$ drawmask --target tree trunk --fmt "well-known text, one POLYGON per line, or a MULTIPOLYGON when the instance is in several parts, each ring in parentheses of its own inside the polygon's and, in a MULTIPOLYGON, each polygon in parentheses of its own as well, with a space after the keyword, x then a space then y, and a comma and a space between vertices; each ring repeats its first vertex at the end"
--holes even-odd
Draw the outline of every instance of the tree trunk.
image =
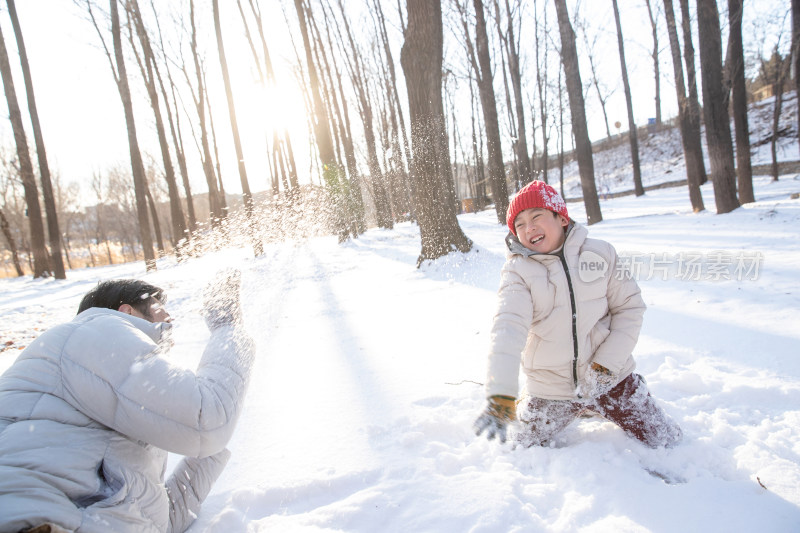
POLYGON ((721 33, 716 0, 697 0, 697 14, 699 33, 701 69, 702 75, 703 107, 706 129, 706 136, 713 179, 715 199, 718 214, 726 213, 740 207, 736 194, 734 159, 728 112, 724 103, 725 97, 722 81, 723 77, 722 66, 721 33))
POLYGON ((136 202, 136 208, 142 248, 147 271, 156 270, 155 256, 147 211, 146 186, 146 177, 137 138, 131 95, 126 72, 122 47, 121 34, 117 0, 110 0, 110 7, 112 27, 112 33, 117 72, 117 86, 123 106, 126 121, 136 202))
POLYGON ((508 81, 508 74, 505 57, 506 53, 506 48, 502 34, 498 25, 498 32, 500 39, 499 55, 500 59, 499 71, 502 75, 503 84, 505 96, 506 109, 508 116, 508 131, 512 141, 512 161, 510 167, 512 177, 513 189, 516 190, 520 186, 519 161, 517 152, 516 141, 518 139, 517 126, 514 114, 515 108, 511 101, 511 92, 508 81))
POLYGON ((729 21, 728 60, 726 66, 731 84, 732 98, 732 109, 735 129, 736 151, 736 169, 739 199, 742 204, 750 203, 755 201, 753 188, 748 119, 747 114, 747 95, 745 83, 745 70, 742 33, 743 0, 728 0, 729 21))
POLYGON ((61 237, 49 167, 36 104, 31 73, 22 32, 17 14, 14 0, 6 0, 17 43, 26 91, 29 112, 31 119, 40 172, 43 196, 47 218, 48 233, 51 252, 50 257, 50 263, 55 279, 67 279, 61 254, 61 237))
MULTIPOLYGON (((280 139, 276 129, 273 130, 273 157, 275 161, 281 160, 281 167, 285 166, 285 170, 288 175, 288 190, 293 190, 298 188, 298 179, 296 165, 294 158, 291 141, 287 130, 284 130, 282 138, 280 139)), ((276 79, 269 50, 266 41, 264 30, 263 21, 260 8, 253 0, 249 0, 249 4, 252 12, 255 18, 263 53, 266 78, 266 83, 276 85, 276 79)), ((274 190, 274 194, 278 194, 278 190, 274 190)), ((272 102, 273 106, 277 103, 272 102)))
MULTIPOLYGON (((390 105, 392 110, 392 116, 397 113, 397 122, 399 126, 402 137, 402 144, 398 138, 396 141, 402 148, 406 163, 410 165, 411 156, 403 109, 400 100, 397 84, 395 67, 390 45, 383 12, 380 0, 373 0, 375 11, 378 17, 380 32, 386 59, 386 63, 390 78, 388 82, 391 89, 390 105)), ((406 198, 404 204, 409 211, 413 219, 414 217, 411 185, 407 170, 402 161, 402 155, 398 154, 402 176, 401 176, 404 192, 406 198)))
POLYGON ((775 78, 773 83, 775 94, 774 100, 772 133, 770 145, 771 157, 771 173, 774 181, 779 181, 779 170, 777 156, 777 143, 779 136, 779 123, 782 107, 784 83, 789 73, 790 61, 782 61, 776 47, 775 55, 779 58, 776 67, 775 78))
POLYGON ((656 126, 660 127, 662 123, 661 106, 660 75, 659 53, 658 30, 657 21, 653 13, 651 4, 651 0, 645 0, 652 31, 653 43, 653 50, 651 56, 653 61, 654 67, 655 95, 655 116, 656 126))
POLYGON ((206 106, 205 88, 203 77, 203 72, 200 62, 197 45, 197 34, 194 15, 194 0, 190 0, 190 11, 191 37, 190 46, 197 79, 197 95, 192 94, 198 115, 202 150, 201 158, 203 171, 206 179, 208 190, 210 218, 212 226, 217 226, 221 219, 225 216, 213 166, 208 136, 208 129, 206 123, 206 106))
POLYGON ((352 56, 350 72, 351 82, 356 91, 360 104, 359 109, 362 120, 373 192, 375 199, 376 216, 378 227, 390 229, 394 226, 384 182, 384 177, 378 160, 373 121, 373 109, 367 93, 367 81, 363 72, 361 56, 356 46, 346 17, 343 2, 339 0, 338 4, 341 12, 352 56))
MULTIPOLYGON (((800 0, 792 0, 791 3, 792 16, 791 14, 792 28, 791 44, 792 56, 792 60, 794 73, 795 87, 797 102, 800 102, 800 0)), ((800 144, 800 113, 797 113, 797 121, 798 141, 800 144)))
POLYGON ((558 152, 559 182, 559 190, 562 198, 566 198, 564 187, 564 116, 563 95, 562 74, 564 69, 559 67, 558 80, 557 84, 558 88, 559 118, 559 140, 560 148, 558 152))
POLYGON ((65 238, 65 234, 60 234, 61 239, 62 249, 64 250, 64 254, 67 264, 67 268, 71 270, 73 267, 71 262, 70 255, 71 250, 69 244, 69 240, 65 238))
POLYGON ((157 250, 159 253, 159 257, 163 257, 166 253, 159 219, 154 199, 147 183, 145 184, 146 190, 146 195, 148 206, 153 224, 153 229, 156 236, 156 242, 157 250))
POLYGON ((180 124, 180 114, 178 110, 177 99, 169 62, 166 57, 161 29, 156 17, 156 22, 159 34, 159 40, 171 93, 172 99, 172 105, 159 69, 155 69, 167 114, 167 118, 174 147, 186 199, 188 221, 187 238, 191 238, 191 234, 197 229, 197 220, 194 208, 193 198, 189 181, 188 169, 182 139, 180 124), (175 115, 173 119, 172 108, 175 108, 175 115))
POLYGON ((474 195, 476 206, 476 210, 482 210, 485 204, 486 198, 486 189, 483 157, 483 145, 480 124, 476 125, 476 119, 477 113, 476 109, 479 104, 476 97, 473 85, 473 80, 471 77, 469 82, 471 109, 471 122, 473 155, 475 167, 474 195))
MULTIPOLYGON (((340 198, 340 242, 348 237, 356 238, 366 229, 365 214, 349 118, 349 111, 335 54, 331 54, 331 61, 329 61, 316 20, 311 9, 307 7, 305 13, 311 29, 315 44, 314 49, 317 64, 324 75, 321 76, 325 107, 333 134, 336 148, 336 160, 340 165, 341 173, 338 194, 340 198), (348 178, 341 163, 344 160, 350 175, 348 178), (335 80, 330 65, 332 61, 336 75, 335 80)), ((371 173, 371 181, 375 195, 376 216, 382 227, 390 227, 393 223, 391 212, 383 181, 371 173)), ((339 26, 328 22, 328 11, 330 7, 323 4, 323 12, 329 48, 334 49, 330 29, 331 25, 339 26)), ((382 175, 378 161, 377 151, 375 150, 373 164, 377 164, 378 174, 382 175)), ((371 108, 369 95, 365 94, 366 105, 371 108)), ((344 50, 343 39, 339 30, 339 42, 344 50)), ((340 5, 345 23, 347 22, 343 7, 340 5)), ((344 53, 345 60, 349 62, 350 58, 344 53)), ((331 11, 331 19, 335 20, 331 11)), ((374 134, 372 144, 374 148, 374 134)))
POLYGON ((33 168, 14 85, 11 69, 3 35, 0 30, 0 71, 2 77, 19 163, 19 170, 24 192, 27 209, 27 215, 29 224, 33 259, 33 277, 38 278, 49 275, 49 267, 48 254, 45 243, 44 228, 41 213, 38 191, 35 180, 33 168))
POLYGON ((700 185, 706 183, 707 178, 704 159, 702 155, 701 132, 701 114, 698 95, 695 62, 695 51, 692 42, 692 31, 689 7, 689 0, 679 0, 682 16, 682 26, 684 41, 684 57, 686 66, 689 113, 689 127, 690 143, 697 148, 700 154, 697 164, 700 172, 700 185))
POLYGON ((478 80, 487 138, 489 177, 498 222, 505 223, 509 200, 504 166, 495 96, 493 86, 493 80, 483 4, 482 0, 473 0, 474 7, 476 12, 476 45, 477 57, 480 69, 478 80))
POLYGON ((630 86, 628 79, 627 68, 625 57, 622 31, 617 0, 612 0, 613 9, 616 27, 620 62, 623 83, 626 102, 629 130, 629 138, 631 153, 633 172, 634 189, 636 197, 644 194, 644 190, 641 177, 641 172, 638 148, 638 139, 637 128, 633 115, 632 100, 630 86))
MULTIPOLYGON (((549 160, 548 147, 549 141, 547 131, 547 119, 548 121, 546 96, 547 72, 546 68, 548 51, 548 38, 540 38, 538 16, 538 11, 534 4, 534 34, 537 88, 539 97, 541 120, 542 139, 543 143, 542 154, 542 180, 548 184, 548 166, 549 160), (540 63, 540 47, 544 47, 543 56, 543 63, 540 63)), ((546 6, 544 6, 543 34, 548 36, 547 17, 546 18, 547 11, 546 6)))
POLYGON ((606 106, 606 102, 610 94, 604 97, 601 90, 599 80, 597 73, 597 66, 595 61, 594 50, 598 40, 595 38, 592 43, 590 43, 585 26, 582 31, 587 52, 587 57, 592 75, 591 84, 595 89, 601 108, 603 114, 605 129, 606 129, 607 139, 610 140, 612 136, 610 129, 606 106))
POLYGON ((319 154, 324 182, 333 199, 333 208, 331 224, 339 238, 340 242, 348 239, 349 233, 345 184, 342 183, 344 173, 336 157, 328 119, 329 114, 325 107, 320 90, 320 84, 313 56, 305 14, 304 0, 295 0, 294 2, 300 26, 305 52, 309 80, 308 89, 310 93, 311 115, 314 136, 319 154))
POLYGON ((17 248, 12 234, 10 230, 10 226, 1 208, 0 210, 0 228, 7 241, 12 256, 12 260, 18 277, 24 276, 24 272, 21 267, 17 248))
POLYGON ((577 52, 575 44, 575 35, 570 22, 565 0, 554 0, 558 18, 562 49, 561 54, 572 119, 572 127, 576 146, 575 151, 577 158, 584 202, 589 225, 602 221, 602 215, 597 194, 594 174, 591 143, 589 139, 584 107, 583 88, 580 76, 577 52))
POLYGON ((437 0, 407 0, 408 22, 404 43, 401 50, 401 63, 405 76, 409 102, 413 156, 411 167, 416 212, 421 235, 421 251, 417 264, 440 257, 456 250, 467 253, 473 245, 460 228, 456 215, 451 208, 447 192, 448 182, 452 182, 448 151, 446 147, 446 136, 442 92, 443 34, 441 3, 437 0))
MULTIPOLYGON (((241 4, 241 0, 236 0, 237 5, 248 42, 261 83, 265 86, 274 87, 274 73, 271 67, 271 61, 263 32, 262 20, 259 7, 250 0, 249 5, 256 21, 256 25, 261 39, 262 49, 265 55, 264 61, 269 70, 269 76, 267 77, 261 67, 261 61, 256 50, 249 28, 248 22, 241 4)), ((281 179, 286 183, 285 188, 288 192, 287 166, 285 161, 280 139, 276 128, 273 124, 272 131, 272 146, 266 141, 266 149, 272 153, 272 160, 267 159, 270 175, 270 182, 273 197, 277 197, 280 193, 279 186, 281 179)), ((272 106, 277 105, 271 98, 266 100, 272 106)), ((268 113, 272 113, 272 108, 268 113)))
MULTIPOLYGON (((198 223, 194 205, 194 200, 189 179, 189 175, 184 146, 183 145, 180 123, 180 114, 177 110, 177 105, 174 106, 176 110, 174 124, 171 117, 169 117, 170 128, 177 157, 186 200, 188 220, 188 229, 190 236, 197 228, 198 223)), ((174 85, 170 79, 171 88, 173 99, 173 103, 176 104, 176 100, 174 90, 174 85)), ((164 94, 165 103, 167 100, 167 94, 162 86, 162 91, 164 94)), ((168 103, 167 105, 168 115, 170 114, 168 103)))
MULTIPOLYGON (((512 13, 509 2, 505 0, 505 5, 507 21, 507 34, 505 38, 508 58, 508 67, 514 95, 514 107, 516 111, 517 129, 517 138, 515 145, 519 166, 521 181, 523 185, 533 181, 527 143, 527 138, 524 114, 519 48, 515 35, 512 13)), ((494 0, 495 9, 499 30, 500 14, 498 0, 494 0)))
POLYGON ((690 133, 689 102, 685 92, 683 69, 672 0, 664 0, 664 5, 672 57, 678 103, 679 125, 684 154, 688 186, 691 204, 694 212, 704 211, 704 204, 700 187, 702 171, 702 153, 700 145, 692 142, 692 138, 690 133))
POLYGON ((218 0, 212 0, 212 5, 219 58, 227 100, 231 130, 238 164, 238 168, 242 190, 242 195, 247 223, 247 230, 253 246, 255 255, 259 256, 263 254, 263 247, 258 229, 258 222, 254 216, 254 208, 252 195, 250 190, 239 132, 231 84, 224 47, 221 30, 218 0))
POLYGON ((137 0, 129 0, 128 7, 143 53, 142 75, 154 115, 157 133, 168 190, 173 238, 173 246, 177 255, 181 255, 181 243, 187 236, 187 229, 177 185, 174 168, 171 157, 160 107, 159 99, 154 72, 157 68, 149 37, 145 28, 137 0))

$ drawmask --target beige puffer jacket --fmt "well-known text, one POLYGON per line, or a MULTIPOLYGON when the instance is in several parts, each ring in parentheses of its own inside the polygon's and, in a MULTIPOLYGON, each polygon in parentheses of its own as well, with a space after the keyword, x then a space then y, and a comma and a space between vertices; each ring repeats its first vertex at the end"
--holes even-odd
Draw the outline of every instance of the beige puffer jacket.
POLYGON ((79 314, 73 321, 49 329, 26 348, 12 366, 0 378, 0 533, 12 533, 48 522, 78 533, 106 532, 125 533, 180 533, 190 525, 230 455, 225 448, 240 414, 254 356, 254 344, 241 327, 228 325, 214 329, 196 371, 175 367, 161 354, 164 334, 171 324, 154 323, 110 309, 91 308, 79 314), (164 480, 168 451, 186 456, 164 480))
POLYGON ((617 253, 608 242, 587 238, 588 232, 583 225, 571 223, 563 249, 549 254, 539 254, 528 250, 510 233, 506 240, 510 251, 502 271, 498 308, 493 323, 486 390, 487 396, 500 395, 519 397, 519 369, 521 365, 527 379, 527 393, 545 399, 569 400, 578 398, 578 389, 591 362, 596 362, 615 373, 619 382, 633 371, 635 364, 631 354, 638 338, 645 308, 638 285, 625 270, 619 266, 617 253))

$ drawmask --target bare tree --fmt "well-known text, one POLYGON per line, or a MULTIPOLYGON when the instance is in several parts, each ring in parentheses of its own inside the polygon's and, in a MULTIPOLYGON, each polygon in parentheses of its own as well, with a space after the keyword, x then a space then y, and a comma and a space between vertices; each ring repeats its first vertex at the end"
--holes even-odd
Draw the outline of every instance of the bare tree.
POLYGON ((253 214, 254 209, 252 196, 249 185, 237 121, 231 81, 230 80, 221 29, 219 7, 219 0, 212 0, 212 5, 219 58, 227 99, 231 130, 237 159, 243 199, 249 235, 253 245, 255 256, 263 254, 263 245, 256 229, 257 223, 253 214))
MULTIPOLYGON (((156 82, 156 72, 158 68, 147 31, 138 4, 138 0, 128 0, 127 5, 128 15, 136 32, 142 51, 143 58, 139 58, 138 51, 136 56, 154 115, 157 133, 164 171, 164 175, 168 189, 170 208, 170 218, 172 226, 173 240, 172 244, 179 256, 181 255, 180 241, 188 237, 186 223, 177 186, 177 182, 173 165, 161 110, 156 82)), ((136 51, 134 38, 131 31, 130 41, 132 48, 136 51)))
POLYGON ((563 79, 564 69, 562 64, 558 70, 557 84, 558 104, 558 120, 559 142, 558 160, 559 176, 559 188, 562 198, 566 198, 564 187, 564 129, 565 120, 564 119, 563 90, 564 84, 563 79))
POLYGON ((309 118, 312 122, 314 136, 320 159, 324 181, 333 198, 333 214, 332 225, 338 235, 340 242, 346 240, 349 236, 348 216, 346 215, 347 197, 346 185, 343 181, 343 172, 336 155, 328 118, 329 114, 323 100, 317 69, 314 61, 304 4, 304 0, 295 0, 294 2, 300 26, 306 57, 306 69, 309 77, 308 90, 310 94, 311 113, 309 118))
POLYGON ((49 275, 49 266, 48 255, 45 243, 44 229, 39 201, 38 189, 36 185, 33 168, 13 80, 9 59, 2 31, 0 29, 0 68, 16 147, 19 166, 19 171, 24 191, 27 208, 27 216, 29 223, 32 253, 33 257, 33 277, 37 278, 49 275))
POLYGON ((775 45, 771 56, 768 62, 764 60, 763 56, 760 57, 761 78, 773 87, 774 98, 772 124, 772 133, 770 139, 771 163, 771 173, 774 182, 779 179, 779 170, 777 158, 777 142, 780 135, 780 131, 779 120, 781 115, 783 98, 783 90, 786 79, 789 74, 789 69, 791 65, 791 61, 789 57, 783 58, 780 52, 780 43, 782 35, 778 34, 778 41, 775 45))
POLYGON ((23 271, 19 260, 19 256, 15 240, 10 229, 10 225, 4 213, 2 208, 0 208, 0 229, 5 237, 11 253, 13 263, 18 277, 24 276, 24 271, 23 271))
MULTIPOLYGON (((402 135, 402 148, 406 158, 406 162, 410 163, 411 157, 410 147, 407 134, 404 114, 397 86, 397 79, 392 51, 389 42, 385 19, 380 0, 373 0, 374 10, 372 11, 377 17, 378 26, 389 76, 387 83, 387 90, 390 94, 390 117, 393 122, 392 127, 394 128, 395 119, 402 135), (397 119, 393 118, 396 111, 397 119)), ((413 203, 411 199, 411 191, 408 174, 403 166, 399 147, 397 146, 392 149, 400 159, 396 165, 400 170, 407 200, 413 216, 413 203)), ((395 132, 395 143, 400 143, 395 132)))
MULTIPOLYGON (((527 145, 527 137, 525 124, 522 87, 522 78, 520 60, 520 38, 521 28, 515 35, 514 22, 514 13, 510 7, 509 0, 505 0, 505 8, 507 25, 505 34, 500 30, 500 35, 507 52, 508 60, 508 69, 514 94, 514 106, 516 113, 517 126, 515 146, 519 165, 521 181, 524 185, 533 180, 531 165, 527 145)), ((501 18, 498 0, 494 0, 495 11, 499 31, 501 18)), ((521 8, 519 0, 515 4, 515 11, 519 12, 521 8)))
POLYGON ((589 62, 591 77, 590 83, 595 89, 596 94, 602 110, 607 137, 610 141, 612 135, 610 131, 609 122, 606 107, 606 103, 608 99, 613 93, 613 91, 607 91, 602 90, 597 71, 597 63, 595 51, 597 46, 597 35, 596 33, 590 43, 586 21, 581 21, 578 28, 583 36, 586 56, 589 62))
MULTIPOLYGON (((800 102, 800 0, 791 0, 791 16, 792 26, 791 47, 792 61, 794 73, 795 89, 797 101, 800 102)), ((797 121, 798 141, 800 144, 800 113, 797 114, 797 121)))
MULTIPOLYGON (((226 216, 226 212, 223 208, 224 200, 224 194, 219 191, 216 175, 214 171, 212 157, 209 143, 208 128, 206 122, 206 91, 203 70, 198 50, 197 31, 195 21, 194 0, 190 0, 190 17, 191 35, 190 46, 196 77, 196 92, 192 89, 192 96, 199 120, 201 151, 201 161, 208 189, 209 205, 210 216, 212 225, 216 225, 226 216)), ((186 67, 183 71, 188 85, 192 86, 186 67)))
POLYGON ((537 6, 534 3, 534 37, 536 69, 536 80, 539 99, 541 120, 541 129, 543 145, 541 163, 542 180, 546 183, 548 182, 548 164, 549 160, 548 151, 549 140, 548 135, 547 93, 546 89, 547 81, 547 72, 548 40, 546 37, 550 31, 547 24, 547 13, 546 4, 543 13, 542 30, 540 34, 540 29, 537 6))
POLYGON ((180 116, 174 84, 170 67, 170 62, 167 58, 158 14, 155 9, 154 0, 150 1, 158 33, 160 49, 164 68, 170 88, 171 100, 168 94, 159 68, 155 69, 167 116, 167 121, 170 127, 170 131, 177 158, 186 200, 188 220, 187 237, 191 235, 197 228, 197 219, 194 207, 194 201, 189 180, 188 167, 181 133, 180 116), (173 117, 173 108, 175 112, 173 117))
POLYGON ((736 196, 734 158, 728 113, 725 104, 725 94, 723 88, 722 54, 721 47, 721 32, 716 0, 697 0, 697 14, 699 33, 701 69, 702 73, 703 103, 707 142, 714 185, 715 200, 718 214, 727 213, 739 207, 739 202, 736 196))
POLYGON ((51 252, 50 257, 50 263, 55 279, 67 279, 61 254, 61 238, 57 213, 47 156, 38 113, 30 68, 21 28, 18 18, 14 0, 7 0, 7 4, 16 39, 25 84, 28 109, 30 114, 40 173, 43 196, 47 218, 48 233, 51 252))
MULTIPOLYGON (((689 7, 689 0, 679 0, 682 17, 682 26, 684 41, 684 58, 686 70, 686 81, 688 94, 689 112, 689 132, 691 139, 691 143, 697 145, 699 150, 702 154, 701 135, 701 113, 697 85, 697 79, 695 65, 695 51, 692 42, 692 28, 689 7)), ((704 184, 707 180, 704 160, 701 156, 698 163, 700 172, 700 185, 704 184)))
MULTIPOLYGON (((280 135, 277 127, 272 127, 273 172, 277 174, 279 170, 285 183, 285 190, 295 190, 299 186, 296 166, 291 139, 286 128, 280 135)), ((251 12, 255 20, 261 44, 264 66, 264 71, 260 68, 258 55, 249 36, 249 31, 241 5, 241 0, 237 1, 243 21, 259 75, 265 85, 275 87, 277 83, 270 52, 265 38, 263 19, 258 3, 253 0, 248 0, 251 12)), ((273 195, 277 195, 279 191, 279 181, 277 176, 273 174, 273 195)), ((270 104, 274 106, 280 105, 279 102, 271 101, 270 104)))
POLYGON ((575 36, 564 0, 554 0, 558 19, 562 47, 561 56, 564 70, 572 120, 572 129, 575 139, 577 158, 584 202, 586 208, 587 220, 589 225, 602 221, 602 215, 597 194, 594 173, 591 143, 589 139, 585 113, 582 82, 580 76, 577 52, 575 44, 575 36))
POLYGON ((451 171, 442 97, 443 31, 441 3, 437 0, 407 0, 408 24, 401 53, 401 63, 405 76, 408 95, 413 155, 411 167, 415 205, 420 231, 422 249, 417 262, 418 266, 425 260, 435 259, 456 250, 467 253, 473 245, 460 228, 455 212, 449 206, 453 204, 448 192, 448 182, 452 183, 451 171))
POLYGON ((644 190, 642 182, 639 156, 637 128, 633 114, 632 100, 630 86, 628 79, 627 66, 624 50, 623 35, 621 25, 617 0, 612 0, 612 4, 617 32, 617 37, 621 70, 627 109, 629 132, 629 138, 633 171, 634 189, 636 197, 644 194, 644 190))
MULTIPOLYGON (((342 74, 335 54, 331 53, 332 72, 326 58, 326 70, 330 83, 326 85, 331 94, 327 100, 332 101, 336 118, 331 124, 337 137, 337 147, 341 144, 349 178, 342 177, 344 202, 346 206, 346 225, 349 229, 350 235, 355 238, 366 230, 365 209, 362 193, 362 181, 356 159, 354 142, 351 125, 349 107, 343 85, 342 74)), ((332 22, 335 18, 330 7, 327 3, 322 5, 325 18, 326 35, 329 49, 334 50, 333 40, 330 29, 332 25, 337 29, 339 48, 346 60, 350 60, 344 48, 343 38, 338 24, 332 22)), ((391 217, 387 204, 376 198, 374 202, 378 211, 378 204, 382 207, 380 214, 376 212, 376 217, 391 217)), ((318 36, 318 49, 322 49, 321 36, 318 36)), ((364 183, 365 188, 369 191, 369 183, 364 183)), ((365 101, 369 103, 369 96, 365 94, 365 101)), ((352 79, 352 65, 350 71, 352 79)))
POLYGON ((486 181, 484 169, 483 152, 483 133, 484 129, 480 127, 479 123, 480 119, 477 112, 477 108, 479 104, 477 95, 475 93, 474 82, 474 76, 470 76, 469 82, 470 98, 471 124, 471 136, 475 169, 474 192, 472 197, 475 197, 476 209, 482 209, 485 201, 487 197, 486 192, 486 181))
POLYGON ((728 0, 729 24, 728 52, 725 67, 731 84, 732 110, 734 121, 736 148, 736 169, 739 200, 742 204, 755 202, 753 189, 750 151, 749 128, 747 113, 747 93, 745 83, 745 67, 742 34, 743 0, 728 0))
POLYGON ((345 11, 343 3, 339 0, 338 3, 350 48, 350 56, 345 52, 345 57, 352 84, 356 91, 358 98, 359 110, 364 130, 367 158, 375 201, 376 215, 378 226, 385 228, 393 228, 393 222, 386 192, 382 170, 378 160, 373 119, 373 107, 368 96, 367 80, 360 51, 355 43, 345 11))
POLYGON ((672 0, 663 0, 673 63, 677 99, 678 103, 679 126, 681 135, 690 199, 694 212, 704 211, 704 204, 700 188, 701 177, 704 173, 701 145, 700 147, 699 139, 694 143, 691 131, 689 99, 686 95, 683 72, 683 67, 672 0))
POLYGON ((107 223, 104 214, 104 204, 105 200, 104 187, 104 180, 100 174, 95 173, 91 182, 91 186, 96 196, 97 202, 95 206, 95 227, 96 237, 95 239, 97 244, 104 243, 106 248, 107 258, 109 264, 114 264, 113 256, 111 252, 109 238, 107 234, 106 227, 107 223))
POLYGON ((114 53, 113 57, 106 44, 105 38, 99 26, 94 13, 95 8, 91 0, 86 0, 86 6, 93 25, 99 37, 103 47, 114 77, 123 107, 126 122, 129 148, 134 187, 136 212, 141 244, 147 271, 156 270, 155 255, 147 209, 147 188, 145 172, 137 137, 135 121, 131 96, 124 60, 124 54, 122 49, 121 28, 117 0, 110 0, 110 7, 111 29, 114 53))
POLYGON ((498 221, 504 224, 508 205, 508 191, 505 173, 494 89, 488 38, 482 0, 473 0, 476 17, 476 48, 479 70, 476 72, 481 99, 487 138, 489 180, 498 221))
MULTIPOLYGON (((508 117, 508 133, 511 139, 512 145, 512 156, 513 160, 510 168, 512 175, 512 181, 515 191, 521 182, 519 170, 519 163, 516 145, 516 139, 518 138, 517 127, 517 123, 515 117, 515 108, 511 101, 511 92, 508 81, 508 71, 506 65, 506 52, 505 48, 502 44, 503 38, 500 39, 501 45, 499 48, 499 57, 500 63, 498 67, 503 83, 505 98, 505 107, 508 117)), ((498 26, 498 33, 500 33, 498 26)))
MULTIPOLYGON (((322 35, 311 7, 306 5, 306 15, 313 38, 315 60, 318 66, 327 119, 332 131, 337 160, 340 164, 341 174, 338 190, 334 191, 334 196, 339 198, 339 210, 340 239, 347 238, 347 234, 355 239, 366 228, 364 204, 361 189, 361 180, 355 158, 355 152, 348 105, 336 56, 333 52, 328 53, 322 39, 322 35), (341 163, 343 158, 350 173, 349 179, 341 163)), ((372 185, 371 191, 376 209, 376 217, 382 227, 392 227, 393 220, 384 182, 380 177, 382 173, 378 159, 376 141, 373 130, 371 142, 375 150, 368 148, 368 166, 371 162, 378 170, 377 175, 370 172, 371 180, 364 185, 372 185), (374 152, 373 156, 369 155, 370 150, 374 152)), ((335 19, 332 11, 327 3, 323 5, 328 49, 334 50, 330 26, 336 26, 338 33, 340 50, 348 65, 348 70, 353 78, 353 65, 350 57, 345 50, 343 39, 338 24, 328 22, 335 19)), ((364 98, 363 102, 372 114, 373 105, 370 89, 364 76, 364 98)), ((359 52, 355 51, 354 60, 359 61, 359 69, 365 68, 359 52)), ((346 13, 341 5, 344 23, 349 25, 346 13)), ((374 127, 374 122, 369 118, 370 127, 374 127)), ((364 118, 359 102, 359 114, 364 118)))
POLYGON ((661 105, 660 73, 659 50, 657 11, 654 15, 651 0, 645 0, 652 32, 653 42, 653 49, 651 55, 654 67, 655 95, 655 116, 656 126, 660 127, 662 122, 661 105))

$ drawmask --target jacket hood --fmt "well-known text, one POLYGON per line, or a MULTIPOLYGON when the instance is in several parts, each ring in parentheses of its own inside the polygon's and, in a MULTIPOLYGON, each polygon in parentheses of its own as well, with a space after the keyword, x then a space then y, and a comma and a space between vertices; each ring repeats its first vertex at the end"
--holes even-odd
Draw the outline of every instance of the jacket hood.
POLYGON ((146 320, 111 309, 92 307, 78 314, 72 321, 85 322, 101 316, 114 316, 124 320, 130 323, 158 344, 168 339, 171 333, 172 323, 160 322, 153 323, 146 320))

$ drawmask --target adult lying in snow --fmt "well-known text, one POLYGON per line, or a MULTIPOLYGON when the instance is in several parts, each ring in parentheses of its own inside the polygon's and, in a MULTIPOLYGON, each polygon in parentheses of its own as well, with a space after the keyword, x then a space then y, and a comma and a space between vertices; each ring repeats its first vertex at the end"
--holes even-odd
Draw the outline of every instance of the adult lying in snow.
POLYGON ((519 191, 508 208, 507 223, 511 231, 505 240, 510 252, 502 271, 498 310, 493 323, 486 389, 489 405, 475 423, 476 434, 485 431, 490 439, 496 435, 505 442, 507 424, 516 418, 519 367, 526 374, 528 398, 522 399, 519 417, 522 427, 516 438, 523 446, 546 445, 562 430, 585 411, 590 410, 617 424, 629 435, 652 447, 675 445, 681 439, 682 431, 661 409, 650 396, 643 378, 633 372, 635 364, 631 355, 640 331, 645 305, 636 282, 620 264, 615 250, 608 242, 589 238, 585 227, 570 220, 564 200, 552 187, 540 181, 534 181, 519 191))
POLYGON ((161 289, 139 280, 114 280, 101 283, 84 296, 74 320, 52 328, 36 339, 0 378, 0 532, 40 531, 111 532, 183 532, 193 521, 202 503, 231 455, 225 447, 234 430, 241 409, 254 356, 254 345, 242 327, 239 299, 240 280, 238 271, 225 271, 206 289, 202 313, 212 333, 196 372, 172 366, 162 355, 170 346, 171 318, 164 307, 165 297, 161 289), (164 480, 168 451, 186 456, 168 480, 164 480))

